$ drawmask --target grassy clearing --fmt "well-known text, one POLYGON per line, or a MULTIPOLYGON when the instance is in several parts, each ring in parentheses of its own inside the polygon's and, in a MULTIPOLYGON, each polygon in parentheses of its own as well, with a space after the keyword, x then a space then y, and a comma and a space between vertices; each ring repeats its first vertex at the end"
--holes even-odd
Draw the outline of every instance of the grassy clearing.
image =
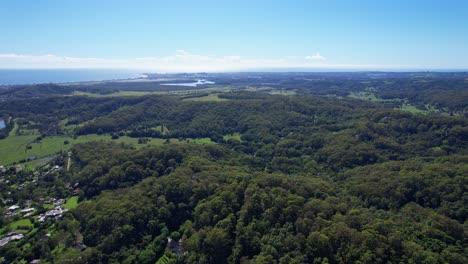
POLYGON ((43 204, 43 207, 48 210, 50 210, 54 208, 56 206, 53 204, 43 204))
POLYGON ((202 88, 204 89, 195 88, 183 90, 167 91, 159 92, 159 94, 176 95, 186 95, 202 93, 217 93, 228 92, 233 90, 233 88, 229 87, 211 87, 207 88, 202 88))
POLYGON ((208 94, 210 95, 200 97, 188 98, 182 100, 186 101, 190 101, 203 102, 212 101, 219 102, 228 101, 228 99, 223 98, 219 98, 218 94, 208 94))
POLYGON ((428 112, 429 111, 419 109, 414 106, 406 103, 402 105, 400 109, 401 111, 408 112, 415 114, 427 114, 428 112))
POLYGON ((34 160, 23 163, 24 166, 28 168, 35 168, 44 163, 41 161, 44 159, 37 159, 35 160, 34 160))
POLYGON ((23 219, 16 221, 10 224, 9 227, 12 229, 10 230, 14 230, 18 229, 19 226, 27 226, 31 228, 32 228, 33 225, 29 219, 23 219))
POLYGON ((21 226, 28 226, 31 230, 33 227, 33 225, 29 219, 23 219, 13 222, 6 226, 0 229, 0 234, 1 234, 14 230, 18 230, 18 227, 21 226))
MULTIPOLYGON (((209 138, 196 138, 194 139, 190 138, 185 141, 186 143, 199 144, 215 144, 215 142, 214 142, 209 138)), ((184 141, 181 142, 184 143, 184 141)))
POLYGON ((113 93, 107 94, 98 94, 78 91, 74 91, 71 96, 79 96, 100 97, 107 97, 130 96, 134 96, 157 95, 187 95, 196 93, 209 92, 227 92, 233 89, 229 87, 213 87, 200 89, 195 87, 191 89, 182 90, 168 91, 145 91, 147 92, 139 91, 121 91, 113 93))
POLYGON ((161 126, 160 124, 159 126, 153 127, 152 130, 159 132, 163 135, 168 135, 170 132, 170 130, 164 125, 161 126))
POLYGON ((74 197, 69 198, 63 206, 63 208, 68 209, 68 210, 76 208, 78 205, 78 196, 72 196, 74 197))
MULTIPOLYGON (((35 156, 38 158, 46 157, 62 151, 68 151, 74 144, 87 142, 104 140, 105 141, 114 141, 120 143, 125 143, 137 145, 138 139, 125 136, 115 140, 112 140, 110 135, 100 135, 93 134, 89 135, 81 136, 75 139, 71 137, 63 136, 57 136, 47 137, 36 143, 32 143, 38 136, 20 136, 12 135, 0 141, 0 164, 4 165, 13 163, 14 162, 18 162, 31 156, 35 156), (68 144, 64 144, 65 140, 69 142, 68 144), (31 149, 25 147, 29 145, 31 149)), ((37 161, 35 162, 28 162, 28 165, 35 166, 41 161, 37 161)), ((155 141, 151 142, 158 144, 161 142, 155 141)))
POLYGON ((0 140, 0 164, 3 165, 18 161, 29 156, 27 153, 26 148, 27 144, 33 141, 37 136, 10 136, 5 139, 0 140))
MULTIPOLYGON (((75 138, 64 136, 57 136, 47 137, 43 139, 38 143, 32 143, 38 136, 22 136, 12 135, 0 141, 0 165, 7 165, 27 158, 31 156, 36 156, 37 160, 30 161, 23 164, 26 167, 31 169, 41 164, 41 158, 50 156, 60 152, 65 152, 70 150, 74 144, 96 141, 110 141, 132 145, 138 148, 144 147, 150 145, 162 145, 168 143, 182 143, 205 144, 214 144, 209 138, 189 139, 185 141, 180 141, 176 139, 172 139, 168 140, 160 138, 149 138, 147 143, 143 144, 138 144, 138 138, 134 138, 126 136, 119 137, 118 139, 111 139, 111 135, 104 135, 90 134, 75 138), (63 143, 68 140, 68 144, 63 143), (25 147, 29 145, 31 149, 25 147)), ((168 128, 163 128, 164 132, 168 132, 168 128)))
POLYGON ((230 134, 222 136, 224 137, 222 138, 226 141, 230 139, 234 139, 242 142, 241 138, 241 134, 239 133, 233 133, 235 134, 230 134))

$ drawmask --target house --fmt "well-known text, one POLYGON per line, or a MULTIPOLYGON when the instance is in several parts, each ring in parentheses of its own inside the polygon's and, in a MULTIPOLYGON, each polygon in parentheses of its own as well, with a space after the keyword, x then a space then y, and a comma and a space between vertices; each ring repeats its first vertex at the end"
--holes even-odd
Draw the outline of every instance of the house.
POLYGON ((14 206, 11 206, 7 209, 10 211, 15 211, 21 207, 17 205, 12 205, 14 206))
POLYGON ((24 236, 25 235, 14 232, 9 232, 4 238, 0 239, 0 247, 5 245, 12 241, 17 240, 19 240, 23 238, 24 236))
POLYGON ((38 217, 38 221, 40 222, 44 222, 47 217, 53 217, 58 218, 62 216, 62 214, 68 211, 67 209, 63 209, 59 206, 56 206, 55 208, 49 211, 48 211, 44 214, 39 215, 38 217))
POLYGON ((37 259, 30 261, 29 264, 36 264, 40 263, 40 259, 37 259))
POLYGON ((55 203, 56 206, 59 206, 65 203, 66 202, 65 199, 58 199, 55 203))
POLYGON ((33 208, 27 208, 22 210, 21 209, 20 213, 25 214, 33 212, 35 209, 33 208))

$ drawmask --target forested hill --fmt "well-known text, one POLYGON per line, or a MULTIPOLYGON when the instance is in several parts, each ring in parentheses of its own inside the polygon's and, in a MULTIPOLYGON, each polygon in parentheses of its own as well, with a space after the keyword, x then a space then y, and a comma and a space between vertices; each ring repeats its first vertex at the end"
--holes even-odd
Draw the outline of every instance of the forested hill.
POLYGON ((15 99, 26 99, 55 96, 67 96, 79 94, 85 94, 91 96, 108 96, 131 95, 148 93, 169 94, 180 94, 195 96, 215 91, 220 92, 245 90, 272 93, 284 93, 304 95, 342 97, 351 97, 385 103, 394 107, 401 107, 410 106, 422 111, 428 111, 438 113, 448 113, 468 116, 468 109, 466 103, 468 99, 468 73, 464 72, 324 72, 295 72, 273 73, 253 72, 249 73, 221 73, 171 74, 148 74, 146 79, 79 83, 0 86, 0 102, 15 99), (182 86, 176 84, 187 83, 192 83, 201 78, 211 82, 196 86, 182 86))
MULTIPOLYGON (((71 168, 67 170, 68 153, 58 154, 54 161, 58 170, 37 171, 37 186, 32 184, 18 190, 19 183, 2 185, 2 195, 18 204, 28 200, 38 204, 50 197, 69 197, 71 191, 79 197, 77 207, 63 214, 62 218, 39 223, 32 217, 36 229, 27 234, 26 240, 0 247, 0 253, 7 262, 40 259, 46 263, 256 263, 467 263, 468 171, 468 120, 461 116, 445 116, 414 114, 388 108, 367 100, 337 97, 272 95, 258 92, 231 91, 216 95, 216 101, 199 101, 177 96, 105 97, 60 96, 2 103, 0 111, 14 117, 15 132, 39 131, 43 140, 70 136, 77 140, 88 136, 138 139, 138 145, 100 141, 74 145, 70 152, 71 168), (158 140, 165 142, 158 145, 150 143, 158 140)), ((9 170, 4 173, 5 177, 30 178, 29 172, 9 170)), ((2 225, 10 224, 9 219, 2 218, 2 225)))

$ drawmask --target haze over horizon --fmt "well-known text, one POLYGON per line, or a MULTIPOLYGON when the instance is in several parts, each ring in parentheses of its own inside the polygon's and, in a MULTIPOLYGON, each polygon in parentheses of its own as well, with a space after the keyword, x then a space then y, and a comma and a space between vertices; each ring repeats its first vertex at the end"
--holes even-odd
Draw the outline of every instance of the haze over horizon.
POLYGON ((468 69, 468 16, 468 2, 458 1, 370 1, 297 1, 292 2, 272 1, 237 1, 233 3, 220 3, 216 1, 175 1, 170 3, 158 1, 139 1, 133 4, 126 1, 81 1, 76 3, 20 1, 3 3, 0 9, 0 22, 3 26, 0 36, 0 69, 73 69, 80 68, 103 69, 126 69, 163 72, 185 72, 258 71, 262 70, 283 71, 298 69, 314 71, 348 70, 352 71, 369 70, 407 71, 416 70, 457 70, 468 69))

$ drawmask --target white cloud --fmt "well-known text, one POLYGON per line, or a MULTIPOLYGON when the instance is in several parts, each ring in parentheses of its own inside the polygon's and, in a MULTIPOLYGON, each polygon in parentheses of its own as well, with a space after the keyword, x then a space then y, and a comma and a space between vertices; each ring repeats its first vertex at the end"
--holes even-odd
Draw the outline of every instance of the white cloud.
POLYGON ((305 59, 310 60, 322 60, 320 61, 326 60, 326 58, 322 56, 317 52, 315 55, 306 56, 305 59))
POLYGON ((402 67, 396 66, 337 64, 324 63, 325 58, 318 53, 305 57, 290 56, 277 59, 265 59, 249 58, 238 56, 213 56, 194 54, 184 50, 177 50, 173 55, 157 57, 144 57, 128 59, 113 59, 91 58, 69 57, 53 55, 0 54, 0 69, 47 69, 62 68, 121 69, 130 69, 146 71, 165 72, 199 72, 244 71, 286 69, 315 69, 319 70, 346 69, 352 70, 383 69, 397 69, 402 67), (314 59, 314 63, 309 62, 314 59))

